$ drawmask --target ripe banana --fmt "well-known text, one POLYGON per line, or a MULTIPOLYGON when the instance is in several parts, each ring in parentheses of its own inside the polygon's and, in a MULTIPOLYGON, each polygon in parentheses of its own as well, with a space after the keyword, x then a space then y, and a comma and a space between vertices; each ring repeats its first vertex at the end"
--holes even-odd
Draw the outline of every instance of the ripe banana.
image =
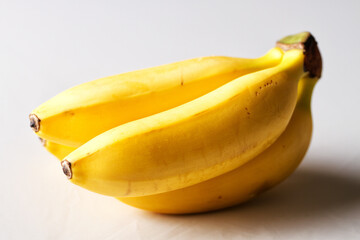
POLYGON ((105 131, 122 124, 167 110, 197 98, 240 76, 260 70, 272 67, 280 63, 284 52, 279 48, 275 47, 262 57, 255 59, 249 59, 226 57, 206 57, 193 59, 161 66, 108 77, 79 85, 63 92, 36 108, 30 115, 30 125, 39 137, 57 143, 77 147, 105 131))
POLYGON ((121 125, 97 136, 70 153, 62 163, 63 171, 72 182, 87 189, 101 194, 119 197, 141 196, 166 192, 190 186, 218 176, 230 171, 246 163, 272 144, 284 130, 290 119, 296 104, 298 80, 304 75, 304 56, 303 49, 293 49, 285 52, 280 64, 275 67, 246 75, 230 82, 194 100, 169 110, 121 125))
POLYGON ((209 65, 200 65, 201 69, 190 64, 191 60, 159 67, 116 76, 125 87, 117 87, 114 79, 98 80, 89 85, 84 84, 64 92, 41 106, 30 115, 31 126, 48 140, 42 140, 46 148, 59 158, 67 157, 61 162, 64 173, 74 183, 95 192, 116 197, 127 204, 148 210, 166 213, 188 213, 208 211, 231 206, 247 200, 278 183, 291 173, 300 162, 308 147, 312 130, 310 103, 312 90, 321 73, 321 58, 314 39, 308 32, 283 38, 278 44, 285 52, 276 47, 272 51, 278 51, 281 59, 270 68, 245 75, 229 71, 230 64, 226 61, 213 66, 213 73, 209 65), (97 136, 78 148, 87 138, 77 134, 87 134, 88 139, 111 127, 108 123, 119 125, 119 119, 111 116, 111 106, 117 106, 121 109, 126 109, 123 104, 128 103, 132 107, 149 106, 157 102, 147 101, 153 96, 159 103, 166 96, 175 98, 183 90, 179 101, 171 98, 172 106, 166 103, 148 110, 131 110, 130 117, 118 126, 97 136), (100 99, 92 99, 87 95, 88 103, 82 99, 87 89, 93 90, 102 85, 106 85, 99 95, 100 99), (109 118, 104 120, 104 124, 96 122, 93 117, 103 113, 109 118), (207 83, 203 79, 211 80, 211 87, 200 88, 207 83), (81 131, 75 128, 85 120, 85 126, 81 131), (118 94, 110 96, 113 89, 119 90, 118 94), (136 80, 125 80, 129 76, 136 80), (91 123, 96 125, 94 132, 91 123), (210 74, 205 74, 206 67, 210 74))
POLYGON ((312 91, 317 79, 317 78, 304 77, 299 83, 299 95, 296 107, 288 126, 279 138, 268 148, 259 155, 245 164, 234 170, 206 181, 184 188, 173 191, 152 195, 137 197, 129 197, 117 198, 122 202, 135 207, 155 212, 177 214, 205 212, 233 206, 248 200, 279 183, 292 173, 300 163, 308 148, 310 142, 312 130, 312 121, 310 104, 312 91))
MULTIPOLYGON (((307 150, 310 142, 312 130, 311 105, 311 97, 313 88, 318 78, 306 76, 299 81, 297 103, 296 107, 289 123, 285 130, 273 144, 256 157, 245 164, 234 170, 219 176, 189 187, 153 195, 137 197, 129 197, 117 198, 122 202, 135 207, 151 211, 162 213, 178 214, 204 212, 220 209, 236 205, 252 198, 279 183, 294 171, 301 161, 307 150)), ((48 150, 61 160, 65 156, 76 149, 46 141, 45 146, 48 150)))

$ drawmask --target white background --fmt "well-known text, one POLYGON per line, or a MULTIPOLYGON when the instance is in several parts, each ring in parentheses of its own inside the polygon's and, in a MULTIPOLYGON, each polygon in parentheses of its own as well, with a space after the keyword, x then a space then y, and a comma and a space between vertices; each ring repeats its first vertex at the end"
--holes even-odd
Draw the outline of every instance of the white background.
POLYGON ((0 1, 0 161, 0 239, 224 239, 360 239, 360 98, 359 94, 360 84, 360 1, 146 1, 28 1, 0 1), (311 31, 317 39, 324 61, 323 77, 317 85, 313 97, 314 136, 310 149, 300 168, 285 182, 251 202, 238 207, 212 213, 186 216, 169 216, 150 213, 127 206, 111 198, 95 194, 74 185, 67 181, 61 170, 59 162, 42 148, 37 138, 29 128, 28 115, 35 107, 61 91, 80 83, 106 76, 200 56, 221 55, 255 58, 265 53, 281 37, 306 30, 311 31))

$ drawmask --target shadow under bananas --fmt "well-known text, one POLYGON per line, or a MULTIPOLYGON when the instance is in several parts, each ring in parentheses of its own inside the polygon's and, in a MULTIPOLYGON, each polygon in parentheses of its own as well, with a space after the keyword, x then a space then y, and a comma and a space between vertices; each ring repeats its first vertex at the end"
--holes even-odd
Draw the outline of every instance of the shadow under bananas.
MULTIPOLYGON (((153 220, 171 222, 181 226, 213 231, 219 230, 223 233, 229 232, 253 233, 265 228, 268 229, 282 229, 293 230, 298 228, 311 227, 315 224, 327 224, 330 218, 334 218, 345 217, 349 214, 356 208, 360 209, 360 176, 352 175, 346 173, 342 173, 333 169, 320 165, 314 166, 308 164, 299 168, 286 180, 273 189, 244 204, 218 211, 202 214, 178 215, 167 215, 148 213, 153 220)), ((306 159, 307 162, 321 162, 326 163, 325 159, 306 159)))

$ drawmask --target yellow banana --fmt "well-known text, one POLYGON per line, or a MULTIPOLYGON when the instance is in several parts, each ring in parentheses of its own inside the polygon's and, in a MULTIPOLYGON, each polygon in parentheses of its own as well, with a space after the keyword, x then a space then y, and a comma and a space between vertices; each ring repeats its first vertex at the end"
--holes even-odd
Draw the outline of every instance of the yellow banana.
POLYGON ((234 169, 246 163, 272 144, 284 130, 290 119, 296 104, 298 80, 304 75, 304 55, 302 49, 292 49, 285 53, 280 64, 275 67, 246 75, 230 82, 194 100, 169 110, 121 125, 97 136, 70 153, 62 163, 64 172, 72 182, 87 189, 101 194, 119 197, 132 196, 141 196, 171 191, 193 185, 221 175, 234 169))
POLYGON ((52 154, 56 157, 61 160, 77 148, 59 144, 43 139, 40 138, 41 141, 44 147, 52 154))
POLYGON ((135 207, 161 213, 165 213, 178 214, 203 212, 215 210, 236 205, 252 198, 282 181, 293 172, 301 161, 307 150, 310 142, 312 130, 312 122, 310 104, 312 90, 318 78, 304 77, 299 84, 299 96, 297 105, 287 128, 277 140, 268 148, 259 155, 247 163, 234 170, 219 176, 192 186, 168 192, 152 195, 137 197, 131 197, 117 198, 122 202, 135 207))
POLYGON ((253 72, 275 66, 280 63, 283 51, 277 47, 272 49, 264 56, 257 59, 247 59, 227 57, 206 57, 193 59, 161 66, 108 77, 79 85, 63 92, 41 105, 30 114, 30 125, 39 137, 61 144, 77 147, 105 131, 122 124, 167 110, 199 97, 240 76, 253 72))
MULTIPOLYGON (((285 55, 289 61, 293 60, 293 64, 283 64, 287 59, 283 59, 281 64, 283 68, 281 73, 276 74, 270 71, 280 67, 280 66, 260 72, 262 73, 268 71, 268 78, 272 73, 276 76, 284 73, 288 79, 295 78, 294 76, 297 71, 303 77, 298 86, 298 101, 290 122, 286 129, 278 139, 268 149, 264 148, 262 152, 258 156, 243 162, 234 170, 229 170, 221 175, 215 175, 211 178, 205 178, 200 174, 207 173, 207 168, 201 172, 197 176, 202 179, 196 183, 197 180, 186 186, 187 181, 184 188, 177 187, 184 183, 182 174, 185 168, 179 167, 175 169, 171 168, 177 164, 168 167, 178 171, 175 175, 181 179, 177 182, 172 178, 160 178, 164 176, 155 171, 154 176, 141 174, 142 169, 138 168, 141 176, 149 177, 146 183, 137 179, 128 179, 127 183, 129 184, 125 196, 136 196, 134 197, 118 197, 118 199, 130 205, 141 208, 153 211, 167 213, 187 213, 200 212, 218 209, 234 205, 247 200, 280 182, 293 171, 300 162, 304 155, 310 142, 312 125, 311 120, 310 102, 312 90, 321 73, 321 58, 314 40, 310 41, 302 41, 313 37, 307 33, 288 37, 282 40, 279 45, 284 49, 298 49, 289 51, 285 55), (312 56, 308 57, 301 65, 307 73, 299 71, 295 58, 300 59, 294 55, 301 56, 300 52, 309 48, 313 50, 312 56), (168 187, 165 191, 157 189, 165 186, 164 181, 168 187), (155 191, 149 188, 151 184, 155 184, 155 191), (156 180, 156 176, 161 177, 156 180), (135 188, 131 185, 135 184, 135 188), (141 187, 149 189, 141 189, 141 187)), ((80 180, 84 180, 84 177, 89 179, 85 179, 85 183, 90 190, 99 190, 104 195, 106 191, 114 193, 124 192, 115 187, 123 187, 125 182, 121 175, 112 174, 125 169, 120 168, 115 164, 124 165, 130 167, 130 171, 124 173, 131 175, 131 171, 134 171, 134 166, 126 162, 114 161, 114 165, 108 164, 117 158, 112 158, 111 153, 111 148, 117 145, 123 141, 129 141, 129 136, 141 143, 142 139, 136 133, 148 135, 152 135, 154 131, 161 131, 166 132, 174 123, 183 127, 186 122, 186 114, 180 109, 191 110, 196 113, 198 107, 201 106, 201 99, 206 102, 207 96, 213 94, 217 91, 221 93, 230 83, 216 90, 182 106, 177 107, 163 113, 146 118, 133 122, 141 122, 149 125, 140 131, 129 128, 134 132, 126 137, 126 133, 118 131, 124 135, 119 137, 114 134, 118 129, 113 129, 114 133, 102 138, 100 136, 91 141, 92 145, 89 143, 70 154, 66 159, 71 159, 72 156, 79 157, 76 161, 63 160, 62 164, 64 172, 71 180, 74 176, 74 166, 80 162, 82 164, 81 168, 77 167, 80 173, 86 173, 80 176, 80 180), (167 125, 159 120, 156 116, 163 114, 163 116, 168 117, 169 112, 178 114, 180 121, 175 120, 167 125), (94 150, 92 148, 99 142, 101 146, 101 140, 107 139, 107 136, 114 139, 94 150), (110 155, 110 161, 104 163, 98 159, 102 156, 108 160, 110 155), (115 166, 115 171, 103 167, 106 166, 111 167, 115 166), (93 158, 88 156, 99 154, 93 158), (197 105, 192 102, 200 101, 197 105), (103 168, 99 171, 97 167, 103 168), (91 150, 85 154, 86 150, 91 150), (108 176, 109 172, 113 176, 108 176)), ((59 144, 52 143, 48 141, 46 144, 47 149, 59 158, 75 149, 72 147, 66 147, 59 144)), ((213 106, 205 111, 213 111, 218 105, 225 106, 229 106, 228 102, 234 98, 238 97, 235 93, 230 100, 225 98, 213 102, 213 106), (225 103, 220 101, 225 99, 225 103)), ((175 137, 181 136, 176 131, 169 135, 175 137)), ((257 88, 249 83, 249 92, 257 88)), ((235 157, 235 160, 243 160, 247 157, 235 157)), ((134 147, 130 143, 130 148, 123 149, 133 151, 134 147)), ((189 159, 183 158, 186 164, 190 164, 189 159)), ((161 157, 158 151, 154 152, 149 152, 161 157)), ((130 153, 120 151, 116 152, 125 155, 130 153)), ((146 161, 150 162, 154 156, 150 156, 146 161)), ((158 166, 149 166, 156 171, 158 166)), ((272 100, 270 93, 266 100, 272 100)), ((192 171, 184 177, 191 177, 192 171)), ((203 150, 208 152, 212 149, 204 148, 203 150)), ((195 114, 191 114, 187 117, 193 118, 195 114)), ((203 159, 198 158, 200 165, 203 159)), ((101 135, 106 136, 110 131, 101 135)), ((251 114, 246 107, 247 114, 251 114)), ((200 113, 206 115, 202 109, 200 113)), ((274 82, 279 83, 281 78, 274 82)), ((232 82, 240 81, 238 78, 232 82)), ((241 79, 246 81, 246 76, 241 79)), ((255 95, 260 95, 256 90, 255 95)), ((199 128, 204 127, 200 123, 199 128)), ((140 149, 146 149, 140 145, 140 149)), ((228 161, 226 157, 222 160, 228 161)), ((235 87, 242 88, 234 84, 235 87)), ((179 151, 175 149, 175 152, 179 153, 179 151)), ((273 84, 264 84, 266 86, 273 84)), ((259 73, 258 78, 262 75, 259 73)), ((170 147, 175 145, 169 144, 170 147)), ((216 149, 212 153, 216 153, 216 149)), ((141 155, 147 157, 146 154, 141 155)), ((200 128, 200 133, 203 133, 200 128)), ((200 170, 195 168, 195 171, 200 170)), ((131 123, 125 125, 131 125, 131 123)))
MULTIPOLYGON (((268 148, 256 157, 245 164, 234 170, 219 176, 189 187, 159 194, 137 197, 129 197, 117 198, 122 202, 135 207, 155 212, 177 214, 202 212, 220 209, 238 204, 252 198, 282 181, 295 170, 305 154, 310 142, 312 130, 311 107, 310 107, 312 91, 317 79, 306 76, 299 81, 297 105, 289 123, 285 130, 277 140, 268 148)), ((52 153, 61 160, 65 156, 74 150, 75 148, 64 146, 47 141, 45 147, 52 153)))

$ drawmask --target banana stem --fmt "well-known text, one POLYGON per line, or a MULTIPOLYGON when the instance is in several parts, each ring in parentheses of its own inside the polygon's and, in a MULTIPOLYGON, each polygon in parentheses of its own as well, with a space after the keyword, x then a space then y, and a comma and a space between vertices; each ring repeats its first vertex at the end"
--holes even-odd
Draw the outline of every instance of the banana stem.
POLYGON ((322 67, 322 60, 320 52, 315 39, 309 32, 303 32, 298 34, 292 35, 285 37, 277 42, 275 46, 279 47, 285 51, 288 51, 292 49, 298 49, 303 50, 305 56, 304 61, 304 72, 308 72, 311 78, 315 77, 319 79, 321 77, 322 67))
POLYGON ((314 87, 318 80, 318 78, 314 77, 304 76, 300 81, 298 87, 298 96, 297 107, 300 106, 304 107, 306 109, 311 109, 311 102, 312 94, 314 87))

